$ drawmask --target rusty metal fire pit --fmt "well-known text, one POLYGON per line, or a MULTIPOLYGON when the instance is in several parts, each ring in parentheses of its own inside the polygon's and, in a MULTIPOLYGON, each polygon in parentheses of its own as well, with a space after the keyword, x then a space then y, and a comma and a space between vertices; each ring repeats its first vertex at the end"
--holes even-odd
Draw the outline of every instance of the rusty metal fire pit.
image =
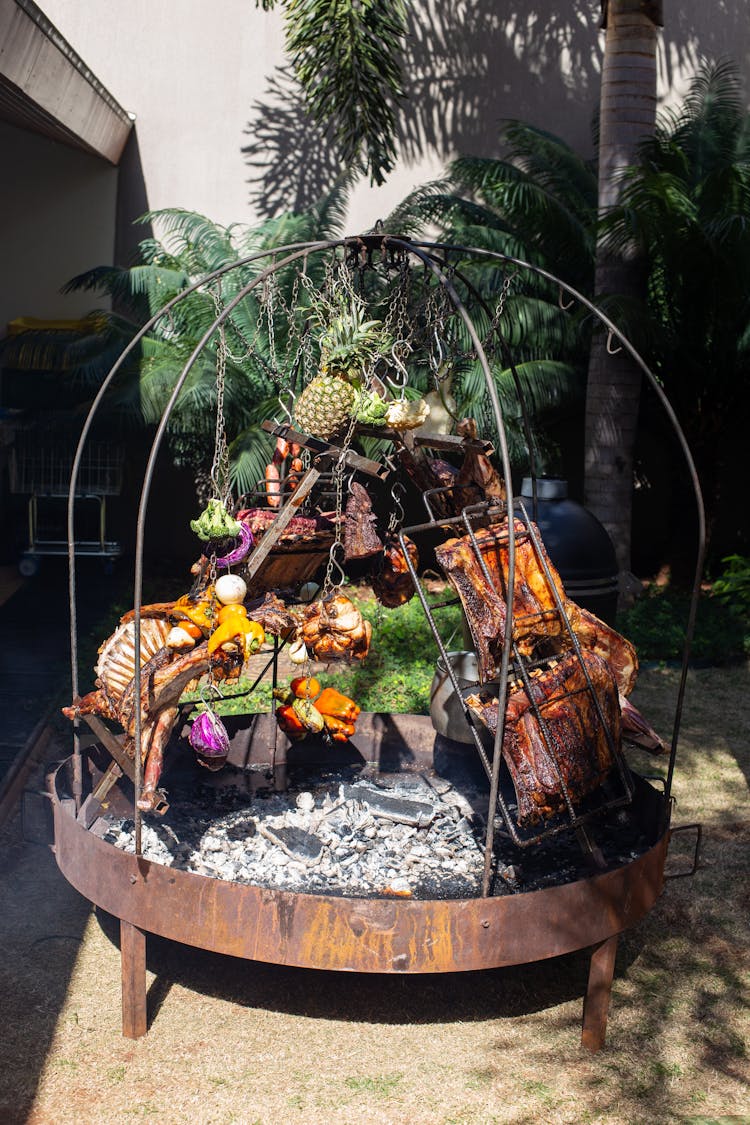
MULTIPOLYGON (((121 920, 123 1035, 134 1038, 146 1033, 146 935, 150 933, 235 957, 310 968, 354 972, 416 974, 466 971, 524 964, 591 947, 589 978, 584 1002, 582 1044, 593 1051, 603 1046, 618 935, 647 915, 664 887, 664 869, 670 835, 663 792, 637 777, 634 813, 646 843, 643 852, 625 864, 566 883, 520 893, 469 899, 418 900, 393 897, 366 898, 335 894, 311 894, 240 884, 176 869, 118 850, 97 835, 97 820, 87 828, 76 816, 65 765, 54 774, 52 789, 57 863, 68 881, 89 900, 121 920)), ((428 717, 404 715, 366 721, 355 744, 371 776, 400 762, 405 770, 431 770, 435 734, 428 717)), ((110 798, 110 805, 133 808, 123 792, 110 798)), ((251 732, 262 742, 268 737, 262 721, 251 732)))
MULTIPOLYGON (((671 790, 705 542, 705 525, 698 477, 681 429, 654 375, 615 325, 576 290, 538 267, 494 252, 377 235, 263 250, 191 284, 154 315, 119 357, 91 405, 74 458, 68 506, 74 754, 51 778, 57 864, 67 880, 92 902, 121 920, 123 1033, 132 1039, 146 1033, 146 935, 150 933, 223 954, 286 965, 351 972, 418 974, 468 971, 524 964, 590 948, 590 969, 583 1010, 582 1044, 593 1051, 603 1046, 618 935, 648 914, 663 888, 670 835, 671 790), (423 360, 439 384, 442 349, 431 350, 441 316, 453 337, 471 341, 463 356, 481 369, 502 463, 502 488, 474 504, 455 475, 444 488, 421 484, 418 444, 439 453, 489 456, 493 448, 473 434, 399 436, 396 421, 375 427, 363 422, 360 434, 392 442, 393 453, 378 463, 349 448, 355 415, 342 448, 290 428, 297 376, 278 363, 279 402, 289 421, 263 424, 270 434, 303 446, 308 466, 277 502, 277 518, 248 558, 250 578, 274 562, 274 545, 318 488, 335 498, 337 522, 324 583, 330 591, 339 546, 345 473, 359 473, 375 484, 388 481, 397 506, 398 473, 405 468, 421 493, 430 521, 407 530, 464 534, 488 589, 495 580, 479 541, 491 533, 481 525, 502 514, 507 522, 507 578, 499 567, 498 587, 504 587, 504 637, 481 679, 497 687, 492 746, 471 717, 432 611, 451 602, 428 603, 407 546, 402 518, 389 521, 388 536, 397 541, 468 725, 486 786, 484 820, 475 827, 483 848, 481 879, 470 894, 400 894, 392 887, 356 895, 343 885, 289 888, 180 869, 144 855, 142 815, 167 812, 166 796, 155 788, 161 768, 161 743, 144 753, 142 708, 132 705, 133 722, 106 708, 111 702, 104 687, 99 710, 85 711, 78 688, 74 504, 82 453, 101 402, 127 357, 162 319, 169 325, 173 307, 203 285, 213 295, 218 313, 178 376, 155 435, 144 478, 136 531, 132 647, 141 659, 144 542, 148 502, 160 448, 175 404, 201 351, 217 348, 217 393, 233 315, 243 301, 265 293, 270 328, 274 279, 285 269, 309 286, 308 260, 329 254, 326 277, 346 269, 361 287, 380 270, 375 295, 396 279, 389 319, 403 317, 412 266, 422 295, 423 360), (586 682, 579 692, 592 703, 584 736, 599 731, 616 766, 573 800, 530 677, 552 671, 532 666, 531 651, 521 652, 514 626, 517 547, 527 538, 539 560, 545 558, 530 516, 514 495, 509 453, 496 382, 496 371, 509 366, 522 392, 500 325, 509 276, 494 314, 461 268, 462 259, 493 261, 496 268, 528 271, 585 307, 624 348, 645 376, 673 425, 694 486, 699 524, 695 580, 664 790, 630 772, 605 713, 548 562, 542 568, 554 597, 548 611, 570 639, 565 648, 586 682), (550 804, 526 837, 503 788, 503 727, 512 684, 529 699, 564 801, 550 804), (540 885, 498 885, 498 872, 513 871, 514 847, 531 856, 536 847, 549 848, 550 870, 540 885), (107 839, 110 813, 133 815, 133 853, 107 839), (608 827, 628 822, 638 844, 620 855, 602 845, 608 827), (581 867, 556 877, 554 857, 568 839, 578 843, 581 867), (458 289, 490 322, 489 335, 482 341, 458 289), (454 493, 461 509, 438 519, 435 512, 454 493), (84 748, 80 719, 86 720, 97 742, 84 748), (125 735, 114 735, 99 716, 121 722, 125 735), (233 271, 231 294, 221 295, 221 280, 233 271)), ((351 744, 361 776, 377 780, 412 773, 439 777, 450 748, 439 742, 428 716, 360 716, 351 744)), ((297 754, 267 716, 252 718, 234 732, 228 761, 258 797, 259 779, 282 791, 297 754)), ((150 698, 136 657, 123 698, 150 698)), ((269 667, 276 688, 279 651, 294 629, 276 632, 269 667)), ((291 581, 291 570, 282 557, 270 585, 291 581)), ((405 375, 413 341, 406 340, 399 366, 405 375)), ((227 440, 217 412, 217 456, 227 440)), ((160 714, 178 714, 178 691, 160 714)), ((305 326, 299 340, 302 365, 307 355, 305 326)), ((528 449, 535 448, 521 400, 528 449)), ((403 399, 406 384, 387 380, 403 399)), ((458 756, 472 751, 463 743, 453 745, 458 756)))

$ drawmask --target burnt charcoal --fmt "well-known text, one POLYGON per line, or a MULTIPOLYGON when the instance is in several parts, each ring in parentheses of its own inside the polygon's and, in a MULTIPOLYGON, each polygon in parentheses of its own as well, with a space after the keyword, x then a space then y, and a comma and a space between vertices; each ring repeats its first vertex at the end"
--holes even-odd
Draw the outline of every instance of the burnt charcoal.
POLYGON ((302 860, 310 860, 318 858, 322 851, 323 846, 322 842, 317 836, 297 827, 280 827, 273 830, 273 834, 291 855, 302 860))
POLYGON ((257 830, 254 821, 249 819, 230 825, 225 832, 229 840, 234 841, 242 841, 254 835, 257 830))
POLYGON ((361 785, 351 786, 345 785, 341 787, 343 799, 365 802, 370 812, 374 815, 397 823, 422 827, 429 825, 434 818, 436 810, 433 806, 424 802, 390 796, 373 787, 361 785))

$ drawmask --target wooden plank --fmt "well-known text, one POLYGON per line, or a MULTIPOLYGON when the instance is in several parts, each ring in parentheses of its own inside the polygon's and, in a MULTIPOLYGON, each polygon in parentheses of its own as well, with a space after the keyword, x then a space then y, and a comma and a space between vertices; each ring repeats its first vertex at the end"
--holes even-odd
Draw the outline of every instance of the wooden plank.
POLYGON ((135 770, 134 763, 125 752, 122 746, 122 737, 114 735, 98 716, 93 714, 87 714, 81 716, 99 741, 107 750, 125 775, 134 783, 135 777, 135 770))
POLYGON ((85 800, 82 805, 77 819, 88 829, 101 814, 106 797, 110 790, 124 774, 117 762, 111 761, 93 790, 85 800))
POLYGON ((244 574, 248 586, 268 556, 302 503, 320 477, 320 471, 312 466, 301 479, 297 487, 280 511, 247 561, 244 574))
MULTIPOLYGON (((135 784, 135 769, 134 762, 125 752, 122 746, 122 736, 116 736, 102 721, 99 717, 93 714, 87 714, 82 717, 100 742, 110 754, 123 773, 135 784)), ((169 805, 162 791, 158 789, 159 797, 152 811, 159 816, 164 815, 168 809, 169 805)))
POLYGON ((40 762, 52 735, 52 730, 48 725, 49 711, 39 721, 27 742, 17 753, 0 785, 0 827, 17 807, 24 788, 30 775, 36 766, 40 762))
MULTIPOLYGON (((306 448, 320 457, 328 457, 337 459, 342 456, 342 449, 338 446, 295 430, 287 424, 278 424, 265 420, 261 425, 264 430, 274 436, 280 437, 292 443, 296 443, 306 448)), ((367 458, 350 449, 343 453, 345 464, 350 468, 381 479, 385 479, 389 473, 388 467, 378 462, 367 458)))

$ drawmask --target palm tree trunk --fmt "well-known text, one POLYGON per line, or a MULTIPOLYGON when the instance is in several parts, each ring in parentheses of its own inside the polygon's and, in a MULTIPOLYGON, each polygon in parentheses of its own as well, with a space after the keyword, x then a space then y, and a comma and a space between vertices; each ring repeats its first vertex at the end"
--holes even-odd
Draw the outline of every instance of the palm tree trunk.
MULTIPOLYGON (((639 140, 654 130, 656 107, 656 67, 657 23, 661 23, 660 4, 642 0, 609 0, 603 6, 606 35, 601 86, 599 163, 599 215, 617 202, 619 173, 634 161, 639 140)), ((606 336, 597 332, 592 343, 588 377, 585 432, 585 504, 600 519, 612 538, 621 572, 630 571, 630 552, 634 446, 640 391, 641 374, 624 352, 612 356, 608 350, 606 336)), ((598 297, 610 294, 635 294, 638 290, 638 262, 606 255, 602 246, 598 247, 595 284, 598 297)))

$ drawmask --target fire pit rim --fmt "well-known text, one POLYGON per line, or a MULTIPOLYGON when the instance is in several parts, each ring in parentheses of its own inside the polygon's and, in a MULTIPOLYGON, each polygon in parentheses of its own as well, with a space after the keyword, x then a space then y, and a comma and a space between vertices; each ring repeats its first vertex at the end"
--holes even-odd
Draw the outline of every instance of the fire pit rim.
POLYGON ((430 899, 336 896, 243 884, 166 866, 117 849, 77 821, 60 784, 67 765, 63 762, 54 774, 51 792, 55 824, 56 860, 63 875, 84 896, 104 910, 146 932, 240 958, 318 969, 383 973, 433 973, 484 969, 543 960, 595 945, 634 925, 650 910, 664 887, 664 867, 671 830, 666 825, 652 845, 628 864, 570 882, 495 898, 430 899))

